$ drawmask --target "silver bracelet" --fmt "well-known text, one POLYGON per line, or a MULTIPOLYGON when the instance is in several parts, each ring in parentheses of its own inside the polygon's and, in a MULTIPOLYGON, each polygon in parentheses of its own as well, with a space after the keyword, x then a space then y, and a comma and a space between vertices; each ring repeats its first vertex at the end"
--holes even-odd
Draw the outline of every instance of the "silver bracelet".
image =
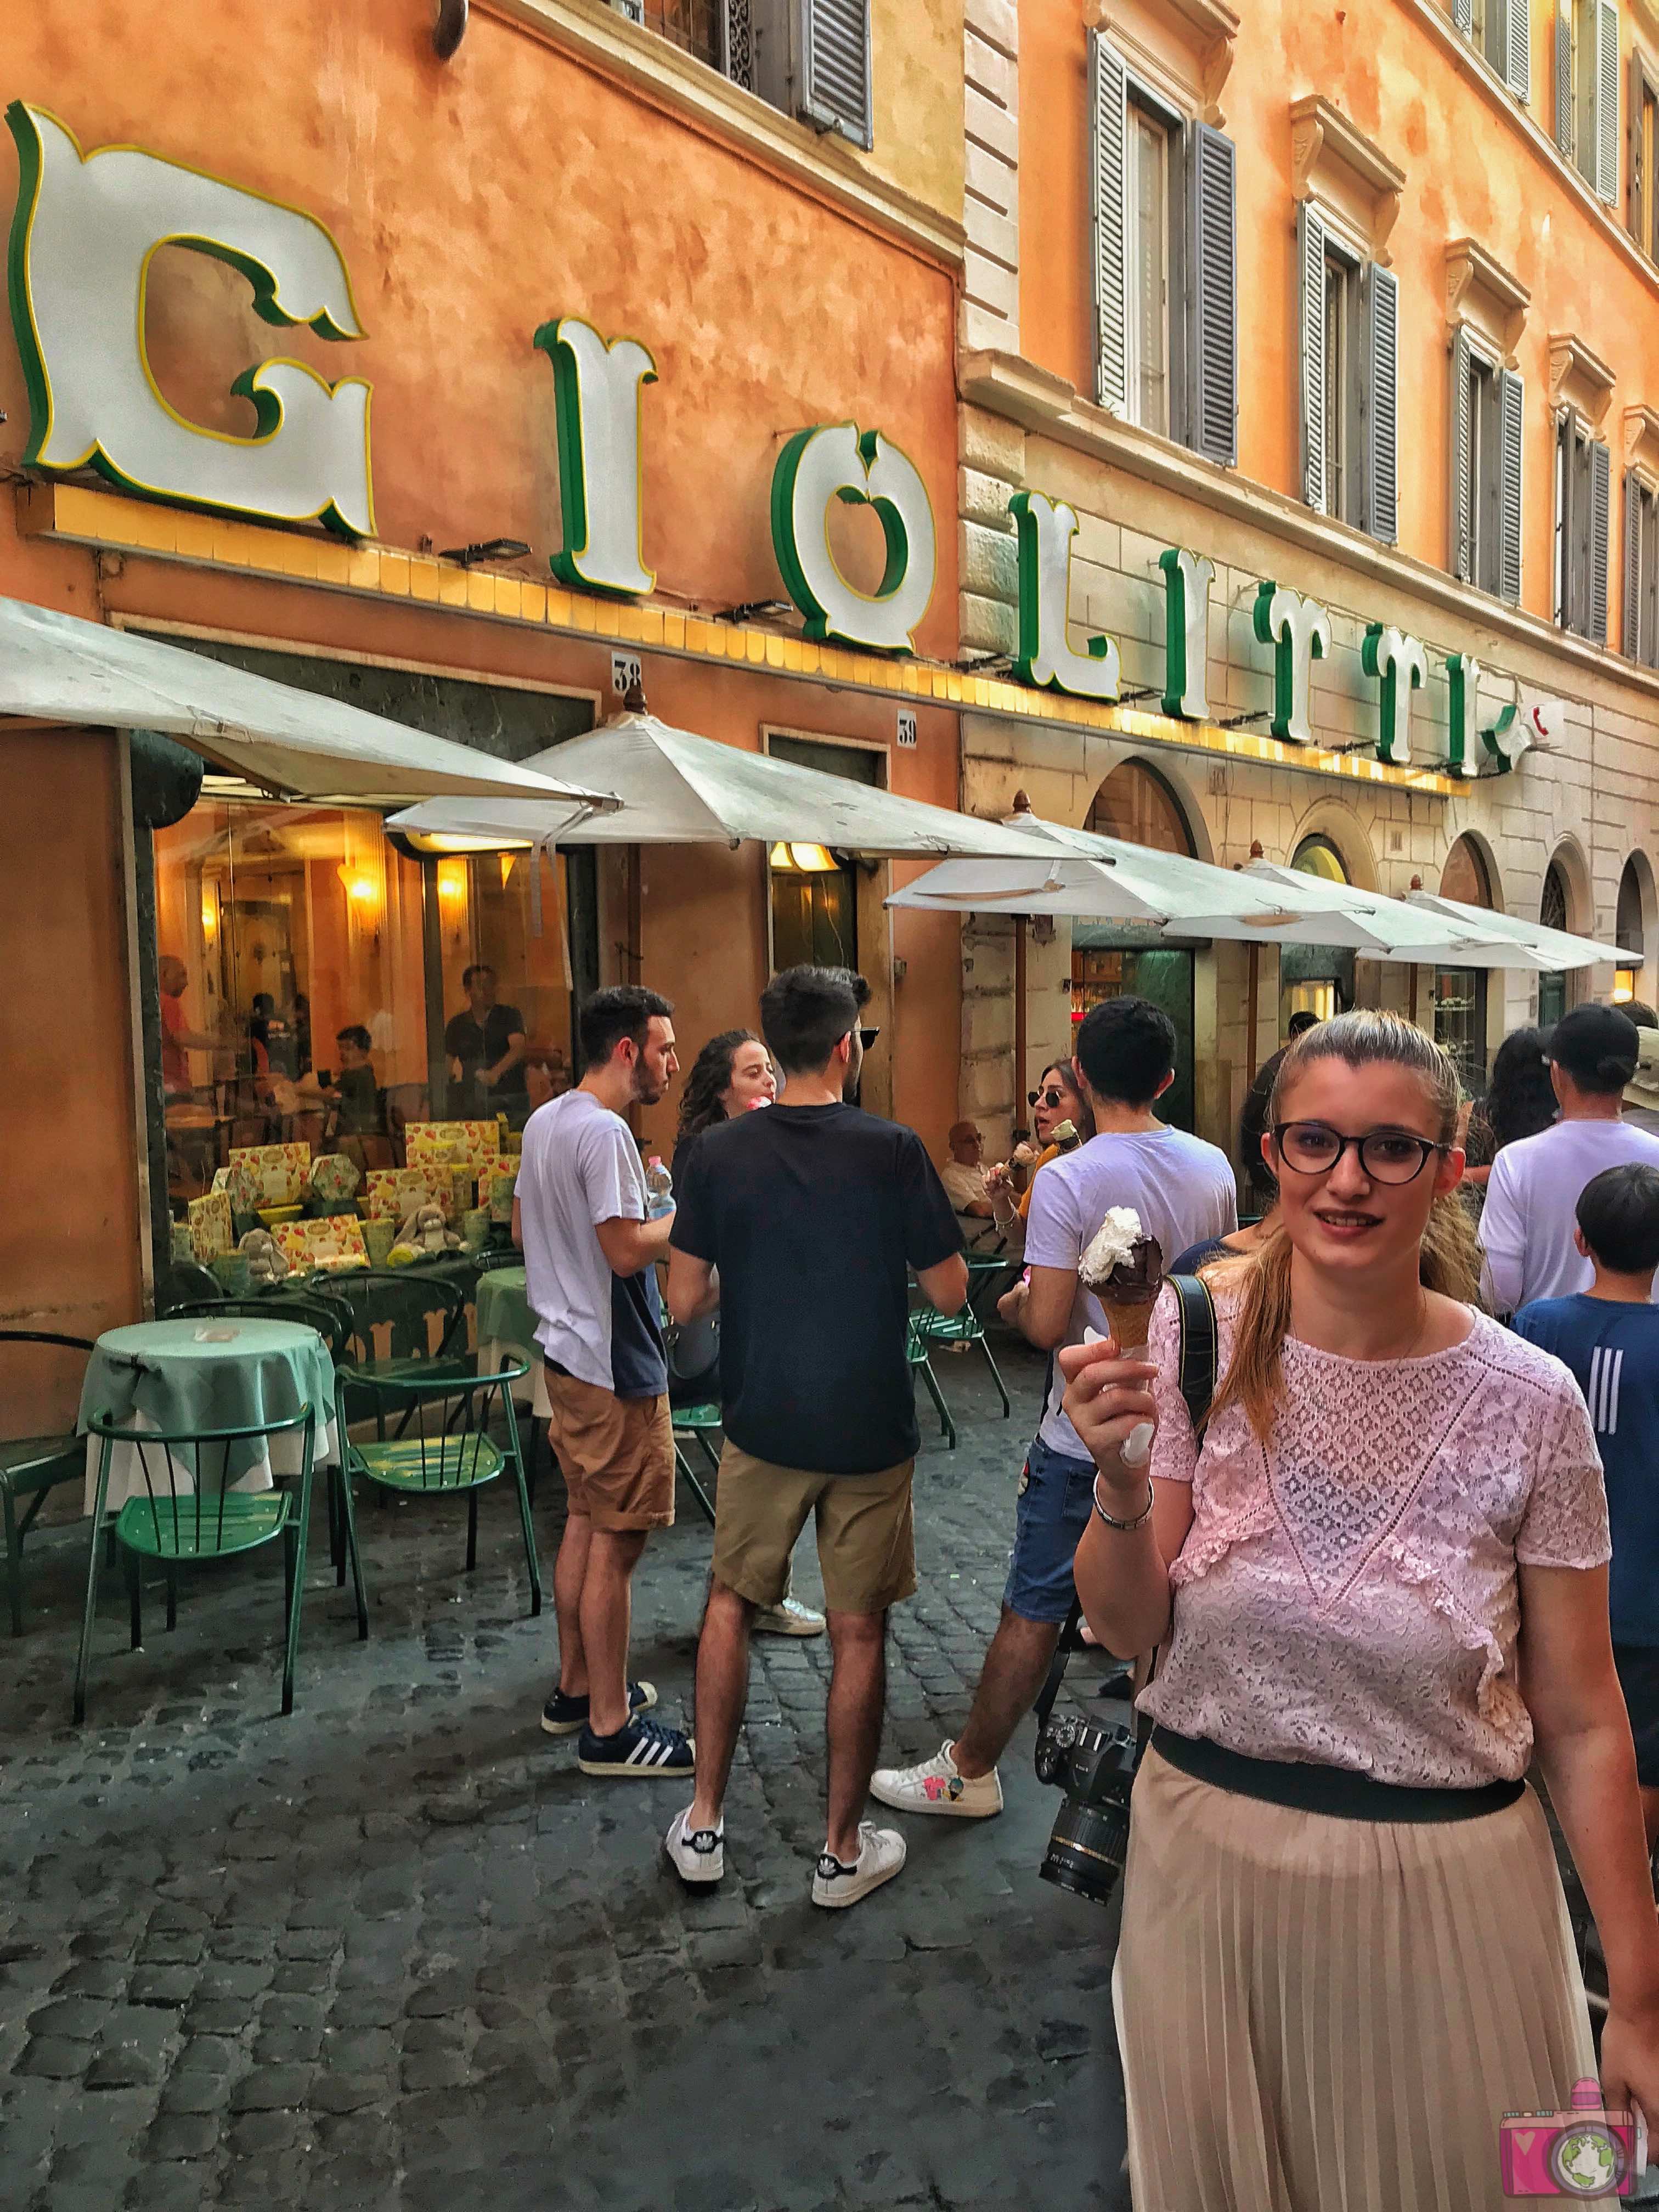
POLYGON ((1095 1513, 1109 1528, 1120 1532, 1133 1531, 1144 1524, 1152 1513, 1154 1502, 1153 1486, 1149 1476, 1147 1501, 1141 1511, 1133 1517, 1126 1520, 1117 1519, 1107 1511, 1101 1504, 1098 1494, 1099 1474, 1096 1476, 1093 1492, 1093 1506, 1095 1513))

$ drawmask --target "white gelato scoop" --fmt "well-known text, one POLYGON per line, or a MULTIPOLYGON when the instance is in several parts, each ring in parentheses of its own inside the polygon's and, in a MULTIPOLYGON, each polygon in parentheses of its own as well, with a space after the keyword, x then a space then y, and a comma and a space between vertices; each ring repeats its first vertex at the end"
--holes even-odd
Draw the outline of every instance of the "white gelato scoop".
POLYGON ((1115 1206, 1107 1211, 1100 1227, 1083 1255, 1079 1271, 1082 1282, 1093 1290, 1104 1285, 1116 1268, 1131 1262, 1136 1245, 1143 1239, 1143 1231, 1139 1217, 1133 1208, 1115 1206))

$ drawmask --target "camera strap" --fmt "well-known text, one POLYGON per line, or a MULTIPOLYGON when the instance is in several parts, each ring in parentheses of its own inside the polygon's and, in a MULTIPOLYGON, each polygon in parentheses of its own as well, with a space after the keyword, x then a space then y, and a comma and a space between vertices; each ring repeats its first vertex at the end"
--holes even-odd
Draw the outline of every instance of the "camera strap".
MULTIPOLYGON (((1218 1382, 1218 1338, 1215 1310, 1210 1291, 1200 1277, 1172 1275, 1165 1279, 1176 1294, 1179 1331, 1177 1381, 1196 1437, 1207 1417, 1218 1382)), ((1034 1711, 1038 1734, 1045 1728, 1062 1683, 1081 1619, 1081 1610, 1075 1594, 1034 1711)), ((1137 1694, 1155 1673, 1158 1654, 1156 1648, 1147 1660, 1144 1675, 1138 1663, 1134 1686, 1137 1694)))

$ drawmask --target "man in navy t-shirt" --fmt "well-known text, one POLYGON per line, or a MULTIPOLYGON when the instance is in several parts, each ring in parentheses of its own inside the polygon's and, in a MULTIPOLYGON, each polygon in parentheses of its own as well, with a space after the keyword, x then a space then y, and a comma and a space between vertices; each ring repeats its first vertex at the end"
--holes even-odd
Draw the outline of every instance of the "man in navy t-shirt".
POLYGON ((1595 1271, 1590 1290, 1528 1304, 1514 1318, 1516 1332, 1565 1362, 1583 1393, 1603 1462, 1611 1525, 1610 1613, 1613 1654, 1630 1715, 1650 1849, 1659 1838, 1659 1310, 1651 1303, 1659 1255, 1659 1167, 1632 1162, 1604 1170, 1588 1183, 1577 1200, 1576 1243, 1595 1271))

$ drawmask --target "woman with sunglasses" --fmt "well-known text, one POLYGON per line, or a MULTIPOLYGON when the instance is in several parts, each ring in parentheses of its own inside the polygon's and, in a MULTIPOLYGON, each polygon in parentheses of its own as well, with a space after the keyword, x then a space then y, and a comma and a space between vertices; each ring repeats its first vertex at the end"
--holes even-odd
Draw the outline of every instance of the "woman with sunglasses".
POLYGON ((1075 1559, 1078 1595, 1101 1641, 1124 1656, 1162 1648, 1139 1710, 1155 1723, 1135 1781, 1115 1995, 1127 2094, 1132 2190, 1143 2212, 1391 2212, 1500 2206, 1498 2125, 1504 2114, 1567 2108, 1575 2081, 1596 2072, 1586 2003, 1546 1817, 1522 1780, 1535 1750, 1601 1935, 1612 1997, 1600 2055, 1607 2104, 1659 2115, 1659 1938, 1630 1736, 1608 1643, 1606 1498, 1584 1407, 1567 1370, 1475 1310, 1453 1066, 1440 1048, 1398 1017, 1356 1012, 1324 1024, 1286 1051, 1264 1142, 1280 1187, 1281 1224, 1256 1254, 1214 1273, 1220 1385, 1197 1438, 1180 1390, 1173 1293, 1159 1305, 1144 1363, 1120 1359, 1109 1342, 1063 1350, 1067 1411, 1097 1462, 1096 1510, 1075 1559))
POLYGON ((1079 1142, 1087 1141, 1095 1133, 1092 1113, 1079 1089, 1070 1062, 1055 1061, 1043 1069, 1038 1088, 1027 1094, 1027 1103, 1032 1115, 1032 1137, 1039 1151, 1029 1163, 1013 1161, 988 1170, 988 1183, 994 1191, 1000 1187, 1018 1194, 1015 1212, 1022 1222, 1028 1217, 1032 1185, 1037 1170, 1060 1154, 1063 1147, 1053 1140, 1054 1130, 1071 1121, 1079 1142))

